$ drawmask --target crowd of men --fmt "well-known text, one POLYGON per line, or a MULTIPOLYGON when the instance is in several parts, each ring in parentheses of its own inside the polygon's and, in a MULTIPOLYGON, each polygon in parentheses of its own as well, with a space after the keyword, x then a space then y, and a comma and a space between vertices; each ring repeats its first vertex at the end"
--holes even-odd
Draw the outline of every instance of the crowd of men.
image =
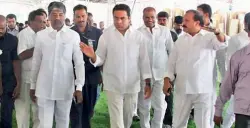
POLYGON ((140 128, 186 128, 189 118, 193 117, 197 128, 213 128, 215 124, 224 128, 230 128, 235 121, 235 128, 250 128, 249 96, 250 66, 249 56, 250 52, 249 39, 250 31, 250 12, 245 15, 245 30, 232 37, 228 37, 217 28, 212 28, 212 8, 207 4, 198 5, 197 10, 187 10, 184 16, 175 16, 173 30, 166 28, 170 16, 164 11, 157 13, 154 7, 146 7, 143 11, 143 17, 144 25, 135 30, 131 25, 131 11, 128 5, 122 4, 116 4, 112 11, 114 24, 104 30, 104 22, 100 22, 100 29, 93 23, 93 15, 89 13, 86 6, 78 4, 73 10, 74 17, 72 25, 66 17, 66 6, 60 2, 51 2, 48 7, 48 13, 41 8, 30 12, 26 24, 17 26, 16 21, 17 17, 12 13, 6 16, 0 15, 0 50, 1 70, 0 85, 1 107, 1 128, 12 128, 12 113, 14 108, 18 128, 30 128, 30 116, 34 128, 52 128, 54 120, 57 128, 68 128, 70 123, 71 128, 90 128, 95 106, 100 92, 100 86, 103 82, 103 89, 107 97, 108 108, 111 128, 130 128, 134 117, 139 115, 140 128), (216 96, 217 64, 222 78, 219 96, 216 96), (223 120, 222 113, 225 103, 230 99, 230 105, 223 120), (153 118, 149 115, 153 108, 153 118))

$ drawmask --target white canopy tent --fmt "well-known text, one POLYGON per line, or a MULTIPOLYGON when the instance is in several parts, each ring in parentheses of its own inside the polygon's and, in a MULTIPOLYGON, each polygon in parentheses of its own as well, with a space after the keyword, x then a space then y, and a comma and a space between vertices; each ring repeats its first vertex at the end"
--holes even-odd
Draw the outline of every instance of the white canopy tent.
MULTIPOLYGON (((190 9, 196 9, 196 5, 203 3, 207 3, 211 5, 214 11, 219 9, 225 11, 229 11, 230 7, 236 11, 250 11, 249 4, 250 6, 250 0, 233 0, 235 1, 229 0, 188 0, 55 0, 60 1, 64 2, 67 8, 67 12, 66 17, 72 20, 73 18, 73 7, 78 4, 83 4, 87 6, 89 11, 94 15, 94 21, 97 23, 101 21, 105 22, 106 26, 112 24, 112 9, 114 5, 120 3, 124 3, 130 6, 132 10, 132 25, 138 27, 142 24, 142 9, 148 6, 156 7, 157 12, 164 10, 166 8, 180 8, 185 10, 190 9), (230 6, 230 2, 232 2, 232 6, 230 6)), ((16 14, 19 22, 23 22, 26 20, 29 13, 31 11, 38 8, 43 8, 46 10, 49 3, 54 0, 0 0, 0 14, 5 15, 11 13, 16 14)))

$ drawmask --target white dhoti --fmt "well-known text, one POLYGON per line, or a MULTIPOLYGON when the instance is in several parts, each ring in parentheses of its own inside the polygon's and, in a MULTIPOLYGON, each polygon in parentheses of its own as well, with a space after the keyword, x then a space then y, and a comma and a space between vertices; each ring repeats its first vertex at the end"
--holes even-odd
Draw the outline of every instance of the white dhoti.
POLYGON ((31 101, 30 96, 30 84, 28 83, 23 82, 21 86, 20 95, 20 96, 17 100, 16 98, 15 104, 16 116, 17 124, 18 128, 29 128, 30 126, 30 106, 31 108, 32 116, 33 128, 38 128, 39 122, 38 115, 38 111, 37 104, 31 101))
MULTIPOLYGON (((150 128, 150 113, 151 105, 154 110, 154 113, 153 118, 151 122, 151 128, 162 128, 164 116, 165 116, 165 112, 167 107, 167 104, 165 100, 165 95, 162 90, 163 88, 163 80, 158 80, 160 81, 153 81, 152 88, 152 94, 150 98, 149 99, 145 99, 144 96, 144 87, 142 87, 140 92, 139 95, 138 106, 139 110, 140 122, 140 127, 143 128, 150 128)), ((145 85, 143 81, 141 85, 145 85)))
POLYGON ((174 96, 174 101, 173 120, 173 128, 187 128, 188 121, 191 110, 194 106, 194 119, 197 128, 211 128, 210 125, 210 121, 211 105, 211 101, 210 103, 211 98, 211 94, 205 94, 207 93, 201 94, 187 94, 175 93, 174 96))
POLYGON ((72 101, 73 100, 51 100, 40 98, 37 99, 38 109, 38 113, 40 122, 39 124, 39 128, 52 128, 53 124, 53 120, 55 116, 56 128, 68 128, 69 126, 69 117, 72 101))
POLYGON ((109 111, 111 128, 130 128, 132 124, 134 112, 135 107, 137 103, 138 93, 122 94, 112 92, 108 91, 105 91, 106 93, 108 105, 108 109, 109 111))

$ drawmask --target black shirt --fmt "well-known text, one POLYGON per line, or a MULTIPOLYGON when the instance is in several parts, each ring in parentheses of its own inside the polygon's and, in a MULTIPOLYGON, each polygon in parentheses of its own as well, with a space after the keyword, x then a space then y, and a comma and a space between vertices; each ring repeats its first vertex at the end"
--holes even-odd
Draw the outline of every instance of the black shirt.
MULTIPOLYGON (((87 25, 84 32, 83 33, 79 32, 77 26, 74 26, 70 29, 72 29, 79 33, 79 34, 81 41, 88 45, 89 39, 92 40, 94 50, 98 49, 97 48, 99 39, 102 34, 102 31, 99 29, 95 27, 87 25)), ((83 55, 85 63, 85 84, 87 84, 96 85, 100 83, 101 78, 101 74, 100 69, 99 67, 95 67, 89 62, 89 58, 84 54, 83 55)))
POLYGON ((8 89, 9 91, 13 91, 13 90, 16 85, 16 78, 14 73, 13 62, 14 60, 18 60, 17 49, 17 45, 18 41, 17 37, 14 36, 8 33, 7 33, 2 37, 0 37, 0 49, 2 52, 1 56, 0 54, 0 58, 2 69, 2 83, 4 88, 5 88, 4 90, 8 89))
POLYGON ((170 30, 172 38, 174 42, 178 39, 178 36, 175 32, 171 31, 170 30))

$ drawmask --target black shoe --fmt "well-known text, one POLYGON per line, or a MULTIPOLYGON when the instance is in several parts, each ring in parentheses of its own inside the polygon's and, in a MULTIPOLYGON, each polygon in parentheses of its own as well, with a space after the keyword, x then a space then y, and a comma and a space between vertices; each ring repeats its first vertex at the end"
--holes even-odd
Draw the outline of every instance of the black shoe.
POLYGON ((140 121, 140 120, 139 116, 133 116, 133 121, 137 121, 136 122, 140 121))

